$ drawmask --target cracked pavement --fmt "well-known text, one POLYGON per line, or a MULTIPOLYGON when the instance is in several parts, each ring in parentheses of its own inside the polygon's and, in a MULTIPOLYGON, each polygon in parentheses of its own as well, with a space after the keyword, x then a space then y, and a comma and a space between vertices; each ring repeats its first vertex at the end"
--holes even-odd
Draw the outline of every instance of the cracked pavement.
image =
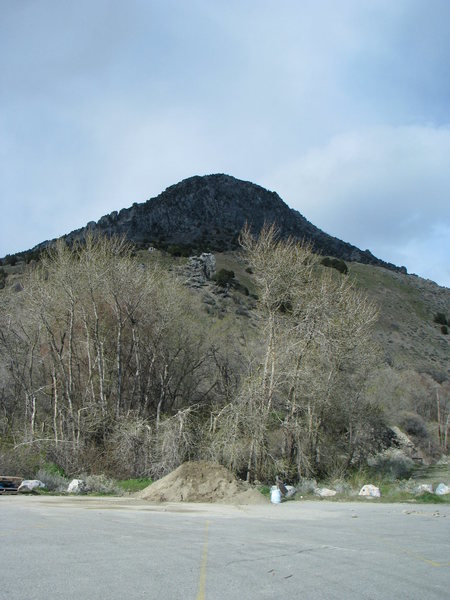
POLYGON ((194 504, 153 505, 131 498, 77 498, 38 496, 2 496, 0 502, 0 598, 36 600, 86 598, 90 600, 117 599, 217 600, 294 598, 350 600, 354 599, 441 600, 448 592, 450 560, 450 506, 367 503, 343 503, 320 501, 290 502, 279 505, 238 506, 194 504))

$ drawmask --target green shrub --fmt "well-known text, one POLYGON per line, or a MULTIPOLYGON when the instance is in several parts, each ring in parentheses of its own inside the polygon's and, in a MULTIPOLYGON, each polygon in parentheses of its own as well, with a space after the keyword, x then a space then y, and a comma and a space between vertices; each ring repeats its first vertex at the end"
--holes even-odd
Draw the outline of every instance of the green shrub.
POLYGON ((141 491, 150 485, 154 481, 149 478, 136 478, 134 479, 130 479, 117 481, 117 485, 123 492, 132 493, 136 492, 141 491))
POLYGON ((5 258, 5 263, 10 265, 11 266, 15 266, 18 260, 16 255, 6 255, 5 258))
POLYGON ((236 281, 231 281, 232 284, 234 288, 235 289, 239 292, 246 296, 250 295, 249 294, 249 291, 247 287, 236 281))
POLYGON ((47 462, 49 463, 45 463, 41 470, 43 470, 51 474, 54 474, 59 475, 66 478, 66 474, 63 468, 53 462, 47 462))
POLYGON ((342 274, 347 274, 348 272, 348 267, 347 265, 343 260, 339 259, 333 259, 332 263, 333 263, 332 267, 336 269, 342 274))
POLYGON ((329 482, 329 487, 334 490, 341 495, 351 496, 356 495, 357 491, 353 489, 352 484, 347 481, 343 479, 339 478, 333 480, 329 482))
POLYGON ((401 450, 393 449, 389 449, 368 460, 368 465, 373 473, 391 480, 408 478, 414 469, 414 461, 403 453, 401 450))
POLYGON ((44 483, 48 491, 57 492, 63 492, 67 491, 69 481, 62 475, 56 470, 49 470, 45 467, 39 470, 36 474, 36 478, 44 483))
POLYGON ((346 263, 341 259, 336 258, 324 257, 321 261, 322 266, 333 268, 337 270, 341 273, 343 274, 347 274, 348 272, 348 267, 346 263))
MULTIPOLYGON (((2 444, 0 447, 0 474, 5 475, 9 475, 22 477, 24 479, 31 479, 35 478, 35 474, 39 468, 40 464, 40 458, 33 449, 28 446, 23 446, 15 448, 2 444)), ((0 437, 0 444, 4 441, 0 437)))
POLYGON ((234 271, 225 269, 220 269, 216 274, 214 278, 216 282, 217 285, 221 287, 226 287, 226 286, 231 284, 231 283, 234 279, 235 275, 234 271))
POLYGON ((318 486, 317 481, 314 479, 308 479, 304 478, 299 482, 297 483, 295 487, 296 487, 297 494, 313 494, 315 490, 318 486))
POLYGON ((440 312, 434 316, 434 322, 441 325, 445 326, 448 325, 448 322, 445 314, 440 312))
POLYGON ((191 248, 187 246, 175 245, 171 245, 167 247, 167 252, 173 256, 178 257, 189 257, 191 253, 191 248))
POLYGON ((407 434, 415 436, 419 438, 426 439, 428 438, 428 433, 425 422, 422 417, 414 413, 406 412, 402 414, 399 425, 407 434))
POLYGON ((425 492, 413 498, 415 502, 417 502, 421 503, 428 504, 447 503, 448 501, 446 496, 439 496, 433 493, 427 492, 425 492))
POLYGON ((263 496, 270 497, 270 486, 266 485, 262 485, 258 487, 258 490, 263 496))
POLYGON ((82 475, 81 478, 86 484, 87 491, 91 493, 113 495, 121 495, 123 491, 116 483, 115 481, 102 474, 103 475, 82 475))
POLYGON ((280 304, 279 309, 282 314, 287 314, 292 312, 293 308, 293 307, 292 303, 290 299, 289 299, 282 301, 280 304))

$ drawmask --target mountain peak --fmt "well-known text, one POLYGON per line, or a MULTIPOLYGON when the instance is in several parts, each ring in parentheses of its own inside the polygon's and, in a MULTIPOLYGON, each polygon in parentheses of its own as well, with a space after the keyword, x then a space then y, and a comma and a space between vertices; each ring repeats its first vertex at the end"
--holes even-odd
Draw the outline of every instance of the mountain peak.
POLYGON ((246 223, 257 234, 265 224, 276 224, 282 237, 291 236, 296 239, 310 241, 317 252, 351 261, 378 265, 395 270, 401 269, 374 257, 369 251, 363 251, 354 246, 327 234, 316 227, 297 211, 290 208, 277 194, 251 182, 241 180, 226 174, 219 173, 187 178, 169 187, 156 197, 102 217, 97 223, 91 222, 84 228, 73 232, 64 237, 70 241, 82 238, 88 229, 107 235, 123 235, 135 244, 152 245, 163 248, 172 245, 185 247, 193 252, 207 250, 224 251, 236 248, 240 231, 246 223))

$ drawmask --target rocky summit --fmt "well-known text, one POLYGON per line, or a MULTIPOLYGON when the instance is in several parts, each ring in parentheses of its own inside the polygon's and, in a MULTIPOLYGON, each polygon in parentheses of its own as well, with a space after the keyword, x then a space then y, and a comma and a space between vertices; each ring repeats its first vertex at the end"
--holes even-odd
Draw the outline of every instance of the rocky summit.
POLYGON ((74 231, 66 236, 68 242, 83 238, 87 230, 108 235, 123 235, 132 242, 139 245, 154 245, 160 248, 176 245, 193 253, 201 251, 226 251, 237 247, 239 234, 246 222, 256 234, 266 224, 276 223, 282 237, 291 236, 296 239, 311 242, 318 253, 351 261, 382 266, 395 270, 404 270, 374 257, 368 250, 363 251, 352 245, 327 234, 316 227, 297 211, 290 208, 277 194, 255 184, 222 174, 194 176, 168 188, 156 197, 102 217, 97 223, 91 222, 84 228, 74 231))

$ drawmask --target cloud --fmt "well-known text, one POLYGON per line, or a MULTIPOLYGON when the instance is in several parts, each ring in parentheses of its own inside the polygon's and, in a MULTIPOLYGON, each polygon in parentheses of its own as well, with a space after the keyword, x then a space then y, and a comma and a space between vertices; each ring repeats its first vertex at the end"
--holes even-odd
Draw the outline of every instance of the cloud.
POLYGON ((212 2, 205 0, 155 2, 103 0, 72 3, 36 2, 7 3, 0 22, 0 199, 3 207, 0 225, 0 254, 17 251, 85 224, 109 212, 153 196, 186 176, 222 171, 272 188, 319 226, 387 259, 424 274, 416 248, 425 256, 434 239, 443 239, 436 253, 448 248, 442 233, 448 219, 443 193, 448 187, 448 125, 450 121, 450 80, 446 75, 450 44, 446 26, 450 11, 447 0, 425 4, 420 0, 377 1, 279 0, 212 2))
POLYGON ((368 248, 382 259, 406 265, 409 270, 425 273, 432 264, 436 279, 449 285, 450 227, 450 127, 404 126, 400 127, 381 127, 339 135, 331 139, 326 145, 312 149, 291 162, 276 170, 265 179, 266 185, 278 190, 284 199, 322 229, 364 249, 368 248))

